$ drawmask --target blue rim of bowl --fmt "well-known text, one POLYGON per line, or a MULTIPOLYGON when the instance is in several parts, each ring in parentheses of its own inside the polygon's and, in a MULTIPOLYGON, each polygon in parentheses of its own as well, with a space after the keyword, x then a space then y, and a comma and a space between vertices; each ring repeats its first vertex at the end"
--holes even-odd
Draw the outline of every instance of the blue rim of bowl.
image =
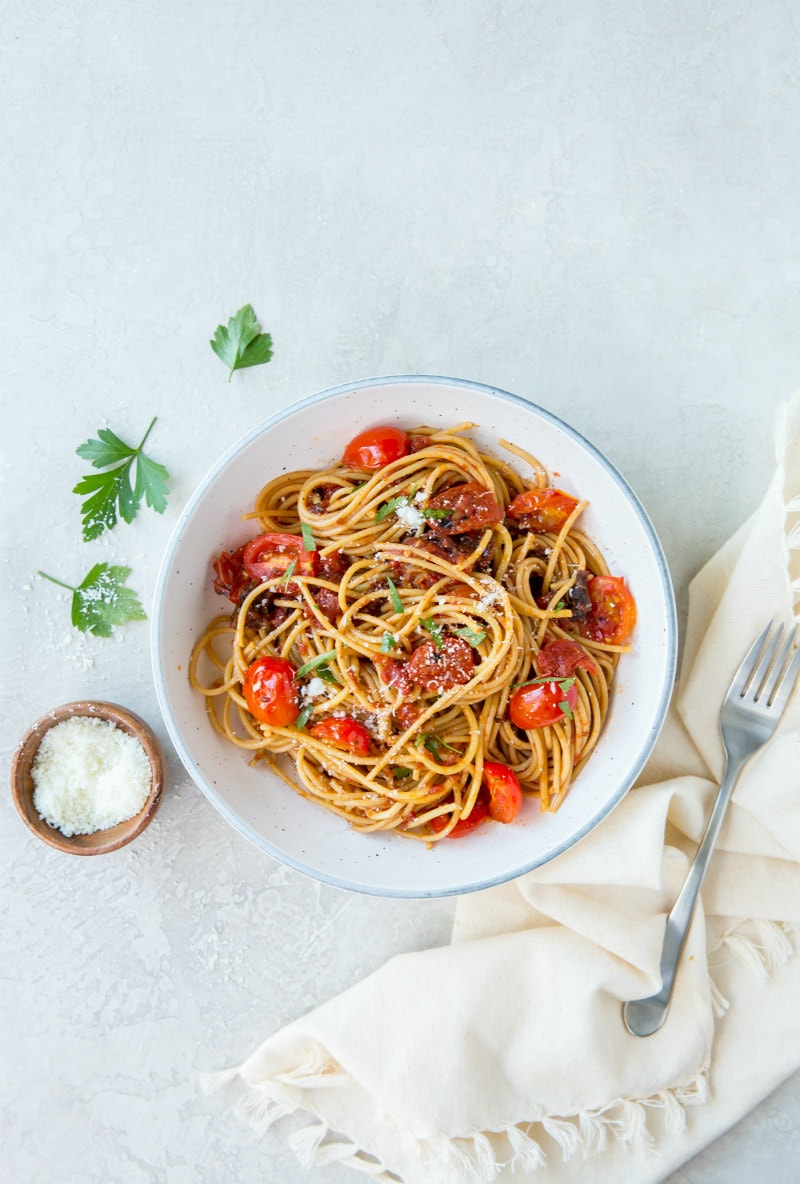
POLYGON ((466 379, 424 374, 379 376, 334 386, 295 402, 260 423, 231 446, 200 482, 181 513, 165 552, 157 578, 151 629, 153 674, 160 711, 171 740, 186 771, 218 811, 241 834, 281 863, 326 884, 367 895, 395 898, 433 899, 467 894, 514 880, 564 853, 592 831, 616 807, 636 781, 652 751, 664 724, 672 693, 677 665, 677 617, 674 591, 664 551, 649 516, 631 486, 599 449, 561 418, 525 398, 496 387, 466 379), (365 885, 314 869, 277 848, 247 825, 226 805, 200 771, 185 746, 176 725, 167 696, 160 647, 163 595, 172 560, 185 526, 199 501, 218 475, 239 452, 271 426, 296 413, 335 396, 362 389, 398 384, 429 384, 459 387, 484 393, 535 412, 574 439, 597 460, 621 488, 637 514, 648 537, 659 568, 668 613, 666 670, 656 715, 637 756, 611 800, 581 828, 542 857, 511 871, 453 888, 413 890, 365 885))

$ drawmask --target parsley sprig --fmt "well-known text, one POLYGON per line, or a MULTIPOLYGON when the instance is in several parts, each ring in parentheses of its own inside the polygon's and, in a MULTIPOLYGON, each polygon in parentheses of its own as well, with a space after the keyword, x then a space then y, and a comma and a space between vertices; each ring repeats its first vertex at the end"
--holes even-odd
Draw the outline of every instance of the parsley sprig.
POLYGON ((84 541, 91 541, 116 525, 119 514, 125 522, 131 523, 139 509, 142 499, 158 513, 163 513, 167 503, 169 473, 164 466, 154 461, 143 452, 144 446, 156 421, 154 417, 138 446, 134 448, 125 443, 109 428, 98 429, 98 439, 91 438, 78 447, 77 454, 102 472, 85 475, 72 491, 77 494, 89 494, 81 506, 84 541), (135 463, 135 476, 132 481, 132 471, 135 463))
POLYGON ((132 569, 124 566, 110 566, 105 562, 94 566, 78 586, 71 585, 38 570, 37 574, 51 582, 73 592, 71 614, 72 624, 81 631, 106 638, 112 634, 114 626, 123 624, 128 621, 146 619, 146 615, 136 593, 124 585, 132 569))
POLYGON ((440 760, 440 751, 443 750, 456 753, 460 756, 464 755, 459 749, 450 744, 441 737, 434 733, 421 733, 416 742, 418 747, 421 742, 427 750, 433 755, 436 760, 440 760))
POLYGON ((235 370, 265 363, 272 358, 272 340, 270 334, 262 332, 251 304, 245 304, 229 319, 227 326, 219 325, 210 344, 212 349, 229 369, 228 382, 235 370))

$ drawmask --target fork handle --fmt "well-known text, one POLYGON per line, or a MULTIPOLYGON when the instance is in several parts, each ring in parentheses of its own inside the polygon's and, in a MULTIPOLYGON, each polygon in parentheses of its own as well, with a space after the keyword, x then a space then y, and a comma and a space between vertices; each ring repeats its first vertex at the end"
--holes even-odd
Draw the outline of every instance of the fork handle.
POLYGON ((626 1026, 633 1035, 644 1037, 652 1034, 663 1025, 670 1003, 677 969, 713 848, 736 782, 747 757, 727 756, 722 780, 704 833, 684 884, 667 918, 660 963, 661 987, 657 993, 647 998, 625 1002, 622 1015, 626 1026))

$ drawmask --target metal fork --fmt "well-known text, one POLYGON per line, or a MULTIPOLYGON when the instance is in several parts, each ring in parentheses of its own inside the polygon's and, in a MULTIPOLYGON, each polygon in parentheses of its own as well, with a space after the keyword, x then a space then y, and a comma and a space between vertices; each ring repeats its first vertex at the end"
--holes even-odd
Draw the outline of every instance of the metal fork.
POLYGON ((720 727, 726 757, 723 778, 702 839, 684 885, 667 919, 660 964, 661 988, 651 997, 625 1002, 623 1009, 624 1024, 632 1034, 643 1037, 653 1034, 664 1023, 670 1003, 676 972, 705 873, 726 809, 743 766, 773 735, 786 706, 800 669, 800 647, 791 655, 798 638, 798 628, 790 629, 782 648, 783 624, 769 637, 774 623, 770 621, 751 647, 734 677, 721 708, 720 727))

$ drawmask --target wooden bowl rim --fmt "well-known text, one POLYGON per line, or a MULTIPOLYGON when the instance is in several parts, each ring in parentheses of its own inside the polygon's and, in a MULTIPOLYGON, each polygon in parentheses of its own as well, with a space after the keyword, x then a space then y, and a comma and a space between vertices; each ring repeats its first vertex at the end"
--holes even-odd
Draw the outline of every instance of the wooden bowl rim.
POLYGON ((16 809, 29 830, 49 846, 64 853, 86 856, 108 853, 127 845, 147 827, 159 808, 163 796, 165 763, 161 744, 150 726, 134 712, 116 703, 102 700, 79 700, 60 705, 45 713, 29 727, 18 744, 12 759, 10 778, 12 795, 16 809), (66 836, 40 818, 33 807, 32 789, 29 785, 32 764, 44 734, 52 727, 68 719, 80 716, 108 720, 139 741, 149 761, 152 775, 149 795, 141 811, 129 819, 105 830, 99 830, 90 835, 66 836))

